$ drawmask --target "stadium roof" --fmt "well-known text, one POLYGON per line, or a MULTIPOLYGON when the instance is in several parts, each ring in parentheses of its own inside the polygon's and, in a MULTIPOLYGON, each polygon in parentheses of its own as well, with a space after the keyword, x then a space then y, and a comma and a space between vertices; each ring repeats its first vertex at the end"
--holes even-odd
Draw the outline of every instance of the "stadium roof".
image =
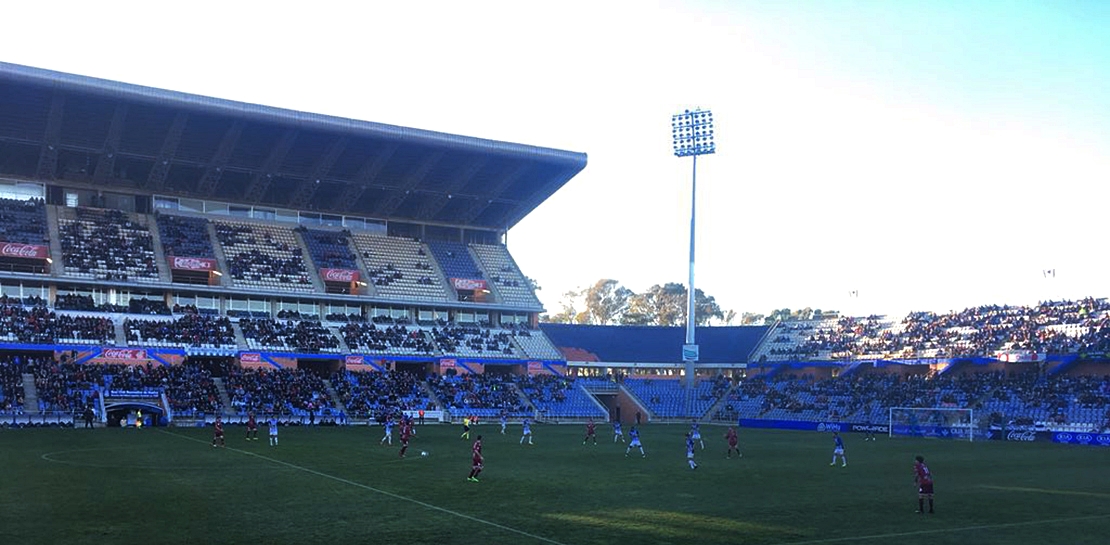
MULTIPOLYGON (((596 357, 597 361, 615 363, 681 363, 681 353, 685 338, 685 327, 631 326, 605 326, 541 323, 540 328, 562 352, 569 361, 583 361, 574 355, 596 357)), ((770 326, 734 326, 730 327, 696 327, 696 336, 700 349, 699 363, 708 364, 747 363, 749 357, 768 330, 770 326)))
POLYGON ((500 230, 513 226, 586 166, 585 154, 322 115, 187 94, 0 62, 0 174, 75 187, 209 199, 236 203, 406 221, 450 224, 500 230))

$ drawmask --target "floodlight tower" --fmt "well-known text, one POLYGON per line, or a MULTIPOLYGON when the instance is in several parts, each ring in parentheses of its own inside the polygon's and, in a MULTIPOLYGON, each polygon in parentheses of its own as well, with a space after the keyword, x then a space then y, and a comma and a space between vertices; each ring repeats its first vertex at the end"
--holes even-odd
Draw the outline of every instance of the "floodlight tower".
POLYGON ((692 389, 695 383, 695 364, 698 360, 699 352, 695 337, 695 310, 696 294, 694 281, 695 277, 696 178, 697 156, 715 153, 713 118, 711 111, 698 108, 692 111, 688 109, 681 113, 672 115, 672 128, 674 151, 676 157, 693 157, 689 255, 689 281, 687 299, 687 317, 685 342, 682 352, 688 386, 692 389))

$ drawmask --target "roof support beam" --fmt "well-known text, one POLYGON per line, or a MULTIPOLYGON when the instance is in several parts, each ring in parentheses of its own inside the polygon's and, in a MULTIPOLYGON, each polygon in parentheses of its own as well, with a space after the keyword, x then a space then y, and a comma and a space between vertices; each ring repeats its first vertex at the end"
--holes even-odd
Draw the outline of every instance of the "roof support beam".
POLYGON ((174 158, 189 117, 187 113, 179 111, 175 116, 171 124, 146 182, 146 186, 154 190, 161 190, 164 186, 165 180, 170 169, 170 164, 174 158))
POLYGON ((38 164, 36 171, 36 177, 40 180, 53 180, 56 176, 61 130, 64 114, 65 96, 62 92, 55 90, 52 98, 38 164))
POLYGON ((489 158, 484 157, 472 159, 466 167, 459 169, 445 187, 445 192, 430 199, 417 215, 417 219, 426 220, 432 220, 445 209, 454 194, 466 187, 477 173, 488 164, 489 158))
POLYGON ((306 207, 319 187, 320 178, 324 178, 346 148, 349 142, 349 137, 344 136, 335 140, 324 155, 319 158, 308 177, 300 183, 287 204, 288 208, 300 209, 306 207))
POLYGON ((349 212, 362 197, 371 181, 375 179, 399 148, 397 143, 384 145, 381 152, 366 161, 356 174, 353 181, 338 195, 332 206, 338 212, 349 212))
POLYGON ((218 186, 224 168, 227 164, 238 142, 243 130, 244 122, 236 120, 228 129, 222 138, 217 150, 198 183, 197 192, 207 197, 211 197, 218 186))
POLYGON ((107 135, 93 174, 93 183, 102 184, 113 176, 115 162, 124 125, 127 118, 128 104, 119 102, 114 109, 113 115, 108 128, 107 135))
POLYGON ((495 200, 499 200, 501 196, 510 186, 521 178, 528 169, 528 164, 521 164, 509 174, 503 177, 491 191, 487 203, 476 206, 463 219, 463 224, 469 224, 476 220, 495 200))
POLYGON ((243 199, 247 202, 256 203, 260 201, 270 186, 273 177, 294 143, 298 134, 298 130, 292 128, 284 131, 280 138, 274 145, 258 171, 252 177, 243 195, 243 199))
POLYGON ((402 185, 390 192, 390 196, 375 207, 374 215, 379 217, 386 218, 392 215, 410 193, 444 157, 444 152, 438 151, 426 159, 416 167, 406 176, 402 185))

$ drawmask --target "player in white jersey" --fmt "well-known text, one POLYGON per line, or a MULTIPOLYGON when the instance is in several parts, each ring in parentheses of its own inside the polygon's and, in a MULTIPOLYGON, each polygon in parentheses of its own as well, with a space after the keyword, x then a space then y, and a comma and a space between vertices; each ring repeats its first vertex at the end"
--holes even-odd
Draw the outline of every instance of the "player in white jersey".
POLYGON ((692 433, 686 433, 686 440, 687 458, 690 469, 697 469, 698 465, 694 459, 695 448, 695 444, 692 433))
POLYGON ((501 428, 500 433, 504 435, 506 431, 507 421, 507 416, 503 411, 500 416, 500 426, 501 428))
POLYGON ((629 434, 630 440, 625 455, 627 457, 632 448, 638 448, 641 453, 642 457, 646 457, 646 453, 645 453, 640 440, 639 432, 634 425, 630 430, 629 434))
POLYGON ((384 437, 380 440, 380 444, 387 444, 391 446, 392 442, 393 422, 391 418, 388 418, 384 424, 384 437))
POLYGON ((615 444, 618 440, 624 444, 625 441, 621 423, 619 420, 613 422, 614 442, 615 444))
POLYGON ((269 419, 269 442, 270 446, 278 446, 278 422, 275 416, 269 419))
POLYGON ((523 424, 522 435, 520 442, 523 446, 524 442, 526 438, 529 446, 534 444, 532 439, 531 424, 529 418, 524 418, 522 424, 523 424))
POLYGON ((704 450, 704 442, 700 433, 700 423, 695 419, 692 421, 690 434, 692 441, 700 442, 701 449, 704 450))

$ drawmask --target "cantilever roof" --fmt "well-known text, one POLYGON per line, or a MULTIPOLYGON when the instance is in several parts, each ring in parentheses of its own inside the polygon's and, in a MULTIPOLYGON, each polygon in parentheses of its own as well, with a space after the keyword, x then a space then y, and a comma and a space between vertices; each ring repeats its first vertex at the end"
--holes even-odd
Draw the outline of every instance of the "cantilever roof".
POLYGON ((585 154, 310 113, 200 96, 0 62, 0 174, 131 192, 145 192, 330 213, 498 229, 512 227, 587 165, 585 154))

